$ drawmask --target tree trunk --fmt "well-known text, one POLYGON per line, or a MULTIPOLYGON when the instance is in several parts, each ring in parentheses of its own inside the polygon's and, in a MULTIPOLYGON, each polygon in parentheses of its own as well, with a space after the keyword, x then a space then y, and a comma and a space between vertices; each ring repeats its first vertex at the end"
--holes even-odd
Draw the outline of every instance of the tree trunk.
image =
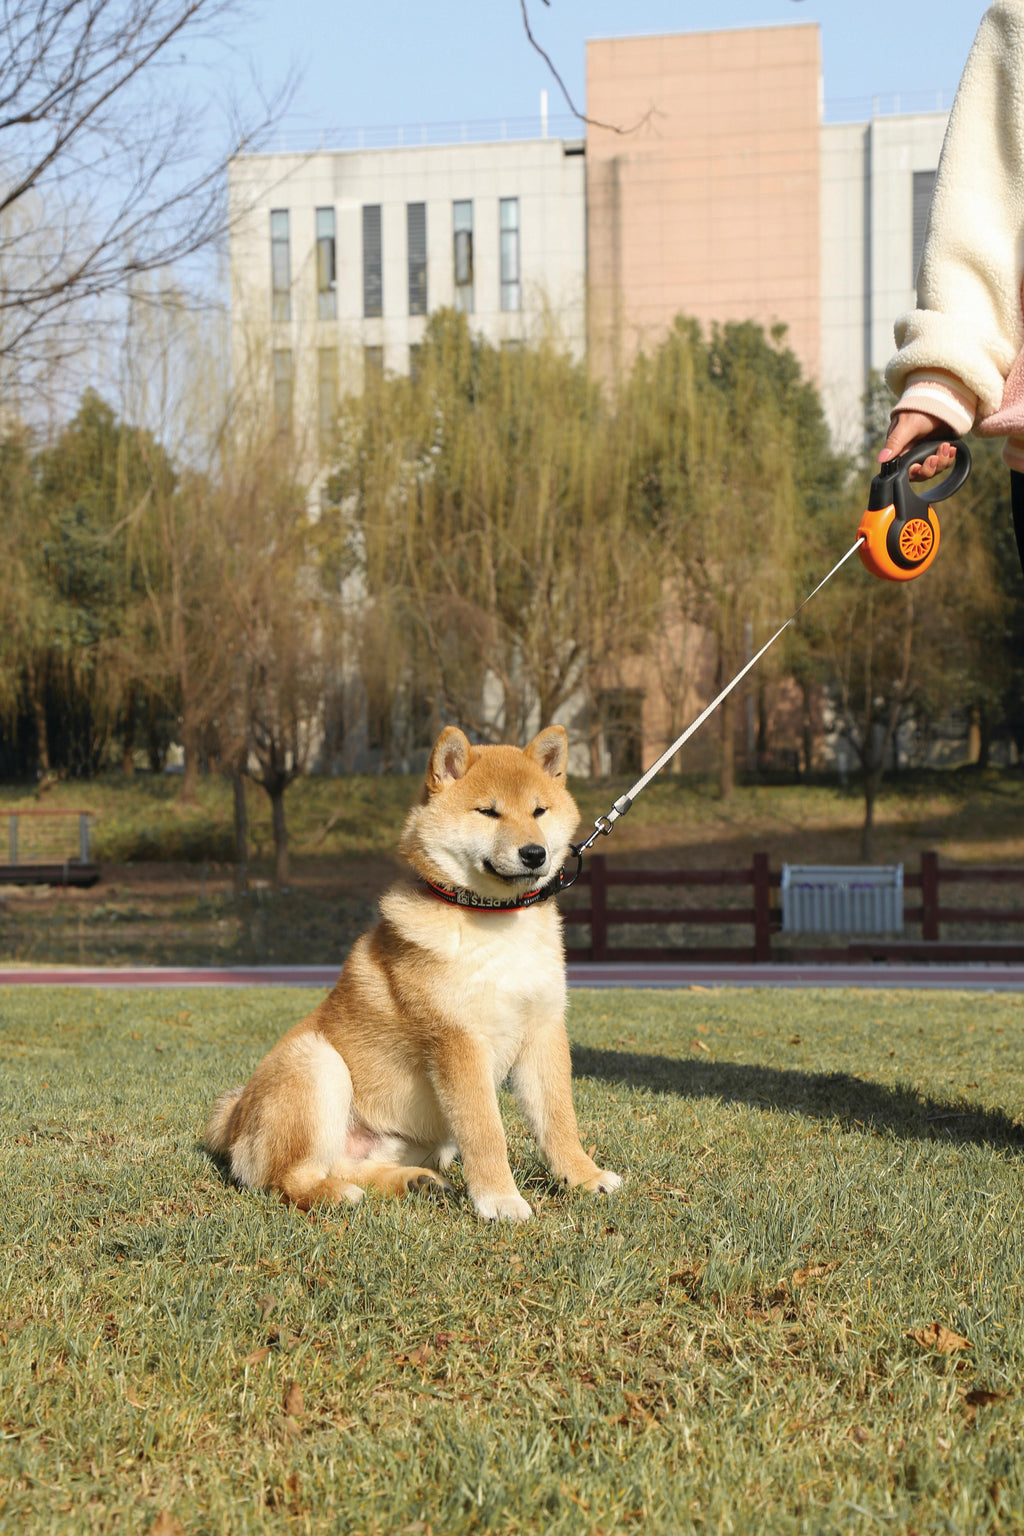
POLYGON ((968 763, 983 768, 988 767, 991 742, 991 731, 988 712, 983 703, 975 703, 970 710, 968 746, 968 763))
POLYGON ((185 803, 194 803, 197 799, 199 776, 199 731, 196 722, 187 714, 183 714, 181 723, 182 743, 184 754, 184 774, 178 801, 185 803))
POLYGON ((721 751, 719 788, 722 801, 731 801, 735 785, 735 696, 731 694, 721 704, 721 751))
POLYGON ((134 746, 137 698, 135 688, 129 687, 126 700, 124 721, 121 766, 122 773, 126 775, 133 775, 135 770, 134 759, 134 746))
POLYGON ((34 664, 30 655, 26 661, 26 681, 36 734, 37 768, 40 775, 49 774, 51 767, 48 746, 48 733, 44 701, 42 697, 34 664))
POLYGON ((874 819, 875 805, 882 775, 881 767, 864 769, 864 785, 865 813, 861 841, 861 858, 866 863, 870 863, 874 856, 874 819))
POLYGON ((271 800, 273 833, 275 857, 274 876, 274 885, 279 888, 287 885, 290 875, 290 865, 284 799, 287 780, 281 777, 263 785, 271 800))
POLYGON ((756 767, 759 774, 766 772, 768 766, 770 747, 770 718, 768 706, 766 686, 762 683, 757 690, 757 700, 756 767))
POLYGON ((809 776, 812 770, 814 749, 812 715, 810 689, 809 685, 803 684, 801 688, 801 730, 803 754, 803 770, 805 778, 809 776))
POLYGON ((146 713, 146 748, 150 772, 155 775, 161 774, 164 767, 164 755, 160 740, 154 699, 150 696, 147 700, 146 713))
POLYGON ((232 771, 231 777, 233 796, 235 851, 235 867, 234 884, 236 893, 241 894, 247 890, 249 849, 248 844, 248 819, 244 777, 237 765, 232 771))

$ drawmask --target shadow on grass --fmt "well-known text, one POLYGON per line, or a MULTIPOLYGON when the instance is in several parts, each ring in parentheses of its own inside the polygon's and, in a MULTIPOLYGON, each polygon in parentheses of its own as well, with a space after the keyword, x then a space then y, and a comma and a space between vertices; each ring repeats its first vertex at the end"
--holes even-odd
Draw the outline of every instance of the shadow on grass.
POLYGON ((841 1072, 817 1073, 733 1063, 679 1060, 662 1056, 572 1046, 573 1076, 696 1098, 711 1098, 764 1110, 781 1111, 838 1123, 844 1129, 890 1134, 901 1139, 975 1144, 1018 1152, 1024 1151, 1024 1126, 1002 1111, 985 1109, 966 1100, 940 1100, 924 1094, 908 1084, 890 1087, 841 1072))

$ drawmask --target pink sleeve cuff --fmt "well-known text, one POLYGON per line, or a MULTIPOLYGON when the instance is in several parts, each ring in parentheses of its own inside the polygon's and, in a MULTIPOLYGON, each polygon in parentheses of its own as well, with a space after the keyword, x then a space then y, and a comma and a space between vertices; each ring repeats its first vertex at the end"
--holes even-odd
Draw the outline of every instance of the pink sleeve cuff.
POLYGON ((893 412, 912 410, 934 415, 949 425, 955 435, 965 435, 973 425, 977 410, 977 396, 951 375, 939 371, 917 370, 907 376, 903 392, 893 412))

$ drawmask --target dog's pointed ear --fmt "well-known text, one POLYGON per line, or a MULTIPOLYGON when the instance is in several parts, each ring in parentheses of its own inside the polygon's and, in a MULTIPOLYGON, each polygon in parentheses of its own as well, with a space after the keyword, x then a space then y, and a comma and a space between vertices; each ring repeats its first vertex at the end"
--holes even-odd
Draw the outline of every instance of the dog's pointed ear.
POLYGON ((471 747, 468 739, 458 727, 450 726, 444 729, 433 747, 428 764, 425 783, 428 794, 433 795, 464 776, 470 764, 471 747))
POLYGON ((553 725, 540 732, 524 750, 524 755, 536 763, 546 773, 555 780, 565 780, 568 754, 568 743, 566 730, 561 725, 553 725))

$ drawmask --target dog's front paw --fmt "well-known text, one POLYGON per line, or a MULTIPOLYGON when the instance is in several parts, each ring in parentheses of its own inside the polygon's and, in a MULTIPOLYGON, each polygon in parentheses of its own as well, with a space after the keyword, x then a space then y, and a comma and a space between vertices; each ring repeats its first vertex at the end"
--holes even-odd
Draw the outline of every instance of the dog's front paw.
POLYGON ((524 1222, 530 1219, 533 1213, 530 1205, 517 1192, 509 1195, 484 1195, 474 1198, 473 1202, 476 1213, 482 1220, 507 1220, 517 1222, 524 1222))
POLYGON ((609 1194, 620 1187, 624 1181, 621 1176, 610 1170, 599 1170, 595 1175, 583 1181, 579 1187, 593 1194, 609 1194))

